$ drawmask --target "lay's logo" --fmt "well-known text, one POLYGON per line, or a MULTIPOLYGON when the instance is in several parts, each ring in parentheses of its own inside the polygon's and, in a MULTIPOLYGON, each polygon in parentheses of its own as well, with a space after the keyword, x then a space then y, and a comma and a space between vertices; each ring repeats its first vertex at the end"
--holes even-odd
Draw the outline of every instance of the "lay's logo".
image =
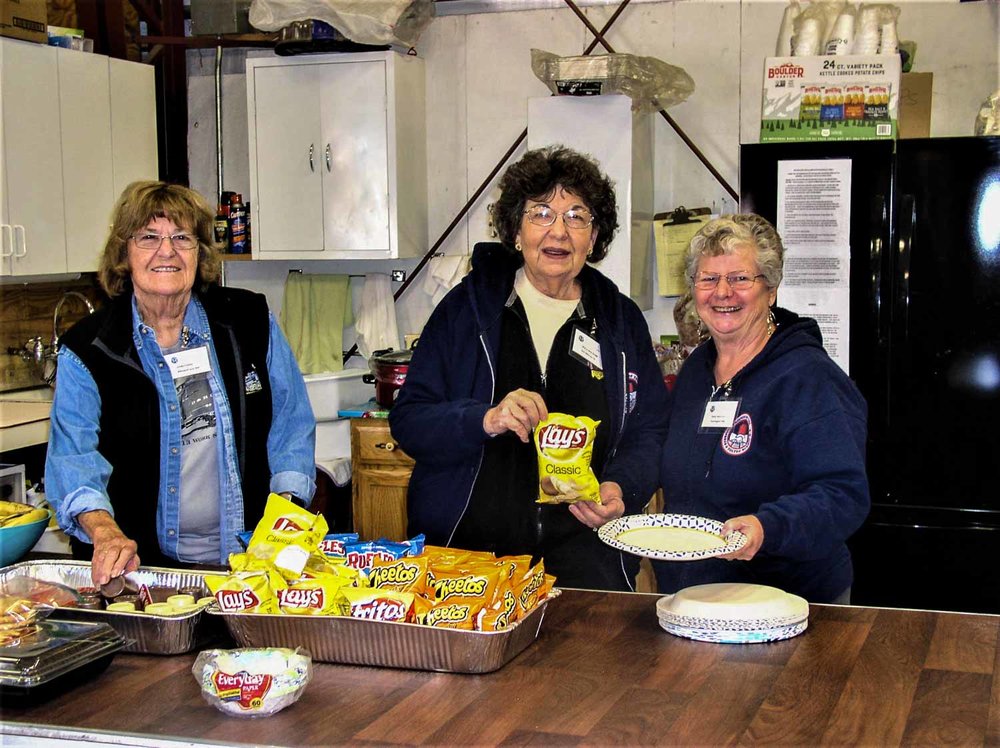
POLYGON ((261 604, 260 598, 255 594, 253 590, 248 588, 239 590, 220 590, 215 596, 220 608, 224 612, 232 612, 256 608, 261 604))
POLYGON ((324 594, 322 589, 318 588, 313 588, 309 589, 290 589, 278 590, 279 603, 281 607, 294 608, 299 608, 322 609, 324 606, 324 594))
POLYGON ((587 428, 572 429, 556 424, 544 426, 539 436, 539 448, 544 449, 579 449, 587 444, 587 428))
POLYGON ((280 532, 303 532, 306 528, 302 527, 286 516, 278 517, 273 526, 273 531, 280 532))

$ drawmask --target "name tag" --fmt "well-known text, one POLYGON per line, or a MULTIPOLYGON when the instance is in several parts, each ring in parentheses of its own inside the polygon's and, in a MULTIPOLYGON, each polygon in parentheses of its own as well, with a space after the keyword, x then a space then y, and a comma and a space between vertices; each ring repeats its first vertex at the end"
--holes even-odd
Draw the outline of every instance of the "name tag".
POLYGON ((194 348, 181 350, 167 355, 166 360, 167 364, 170 369, 173 379, 211 371, 207 345, 194 348))
POLYGON ((706 405, 701 424, 701 429, 725 429, 731 427, 736 417, 740 401, 738 400, 709 400, 706 405))
POLYGON ((574 356, 598 370, 602 370, 602 362, 599 342, 593 337, 579 328, 574 328, 570 352, 574 356))

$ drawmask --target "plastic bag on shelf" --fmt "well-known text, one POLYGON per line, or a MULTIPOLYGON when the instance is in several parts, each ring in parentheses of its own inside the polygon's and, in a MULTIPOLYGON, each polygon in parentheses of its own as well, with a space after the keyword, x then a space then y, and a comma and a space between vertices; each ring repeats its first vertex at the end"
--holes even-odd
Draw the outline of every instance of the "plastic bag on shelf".
POLYGON ((984 101, 975 122, 974 134, 978 136, 1000 135, 1000 88, 984 101))
POLYGON ((295 22, 313 20, 323 21, 354 42, 372 45, 389 45, 394 44, 410 47, 415 45, 421 33, 434 17, 434 0, 253 0, 248 14, 251 26, 263 31, 277 31, 295 22))
POLYGON ((690 75, 681 68, 651 57, 642 57, 629 54, 616 54, 562 57, 537 49, 532 49, 532 71, 554 94, 575 95, 623 94, 632 98, 634 111, 653 111, 667 108, 684 101, 694 92, 695 84, 690 75))

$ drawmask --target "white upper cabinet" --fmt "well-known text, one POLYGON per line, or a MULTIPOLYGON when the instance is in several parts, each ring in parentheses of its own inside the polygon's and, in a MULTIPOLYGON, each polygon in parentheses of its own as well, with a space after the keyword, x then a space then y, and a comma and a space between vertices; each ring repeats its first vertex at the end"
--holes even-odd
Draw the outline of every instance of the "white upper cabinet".
POLYGON ((129 180, 157 178, 156 122, 153 71, 149 66, 76 51, 3 38, 0 42, 0 174, 3 180, 0 201, 0 275, 24 276, 95 271, 107 236, 111 212, 120 191, 129 180))
POLYGON ((247 77, 253 252, 257 259, 386 259, 421 255, 427 246, 424 75, 422 59, 386 52, 247 59, 247 77))
POLYGON ((64 208, 58 72, 56 48, 25 42, 3 39, 0 43, 0 101, 3 124, 3 191, 0 197, 0 272, 5 276, 66 272, 66 228, 64 208))

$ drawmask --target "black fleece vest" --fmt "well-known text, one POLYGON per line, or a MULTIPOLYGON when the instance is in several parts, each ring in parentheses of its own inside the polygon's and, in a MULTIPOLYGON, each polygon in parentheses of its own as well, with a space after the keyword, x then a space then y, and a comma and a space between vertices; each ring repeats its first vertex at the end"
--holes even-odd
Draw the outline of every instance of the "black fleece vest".
MULTIPOLYGON (((87 367, 98 388, 102 404, 98 450, 113 467, 107 489, 119 528, 138 544, 138 551, 144 565, 177 564, 162 553, 157 539, 156 522, 159 488, 160 432, 158 392, 143 369, 132 338, 131 294, 124 294, 99 311, 82 320, 61 338, 61 343, 74 352, 87 367)), ((245 528, 253 528, 262 516, 271 480, 266 443, 272 419, 271 392, 267 369, 269 334, 268 310, 265 296, 240 289, 212 287, 198 296, 206 311, 233 422, 244 505, 245 528), (246 376, 255 370, 260 389, 250 394, 246 393, 246 376)), ((93 546, 73 541, 74 556, 90 559, 93 546)))

